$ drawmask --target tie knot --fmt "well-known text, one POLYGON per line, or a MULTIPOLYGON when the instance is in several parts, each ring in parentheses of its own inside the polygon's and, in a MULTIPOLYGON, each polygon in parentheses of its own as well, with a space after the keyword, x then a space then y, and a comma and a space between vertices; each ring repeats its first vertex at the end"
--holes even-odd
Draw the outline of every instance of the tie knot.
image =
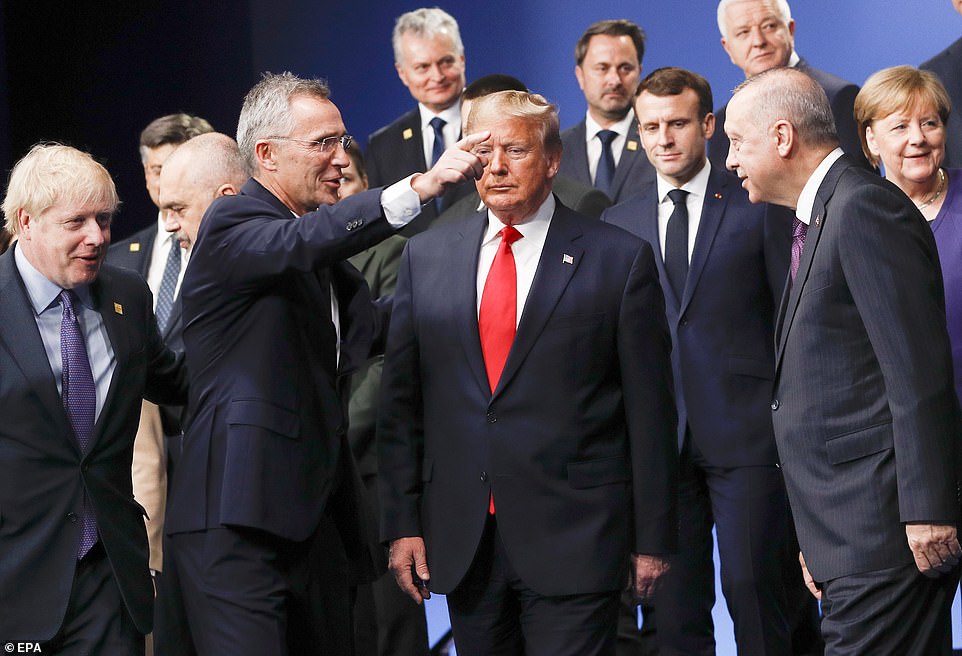
POLYGON ((793 217, 793 240, 802 239, 806 236, 807 232, 809 226, 796 217, 793 217))
POLYGON ((510 245, 523 237, 523 235, 515 228, 509 225, 504 227, 500 232, 503 242, 510 245))
POLYGON ((610 130, 604 129, 597 132, 597 136, 605 148, 608 148, 614 140, 618 136, 617 132, 610 130))
POLYGON ((674 205, 683 204, 686 202, 686 199, 689 192, 681 189, 676 188, 669 191, 667 195, 674 205))
POLYGON ((73 290, 68 290, 64 289, 59 295, 61 303, 65 310, 71 317, 75 317, 74 302, 76 300, 76 296, 73 290))
POLYGON ((429 123, 435 132, 439 132, 448 123, 443 119, 436 116, 429 121, 429 123))

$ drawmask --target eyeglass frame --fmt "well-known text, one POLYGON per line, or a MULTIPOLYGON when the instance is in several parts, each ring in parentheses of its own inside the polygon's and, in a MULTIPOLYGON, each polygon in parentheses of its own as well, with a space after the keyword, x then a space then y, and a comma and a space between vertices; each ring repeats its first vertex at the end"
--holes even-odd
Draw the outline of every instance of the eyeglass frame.
POLYGON ((266 137, 267 140, 275 140, 290 141, 313 144, 319 147, 320 152, 329 152, 335 149, 336 145, 328 146, 327 143, 340 143, 342 147, 345 151, 349 148, 354 139, 352 135, 345 134, 343 135, 331 136, 325 137, 320 140, 312 140, 296 138, 275 136, 266 137))

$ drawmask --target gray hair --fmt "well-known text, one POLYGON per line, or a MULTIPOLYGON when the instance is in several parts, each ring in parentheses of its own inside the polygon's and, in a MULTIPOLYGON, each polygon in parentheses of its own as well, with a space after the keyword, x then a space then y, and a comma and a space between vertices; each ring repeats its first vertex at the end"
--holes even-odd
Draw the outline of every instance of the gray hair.
POLYGON ((40 215, 61 201, 73 202, 80 206, 93 202, 99 203, 113 215, 120 203, 113 180, 107 170, 88 153, 57 143, 38 143, 32 147, 26 155, 17 162, 11 171, 2 207, 7 231, 14 235, 19 234, 18 210, 22 209, 32 216, 40 215))
POLYGON ((423 39, 431 39, 441 35, 450 38, 458 55, 463 55, 464 50, 457 22, 451 15, 437 7, 433 8, 421 8, 402 14, 396 21, 392 35, 392 44, 396 63, 400 64, 402 59, 400 43, 402 35, 409 32, 423 39))
POLYGON ((248 169, 253 172, 257 170, 255 151, 255 145, 258 140, 274 136, 288 136, 295 126, 294 118, 290 110, 290 102, 294 97, 301 96, 329 99, 330 90, 325 80, 301 78, 289 72, 274 74, 268 72, 263 74, 263 79, 250 90, 245 97, 239 118, 236 138, 242 155, 247 162, 248 169))
MULTIPOLYGON (((745 1, 743 0, 720 0, 717 9, 717 21, 720 32, 723 37, 727 35, 726 12, 727 7, 735 2, 745 1)), ((792 20, 791 10, 787 0, 766 0, 771 3, 781 16, 786 24, 792 20)))
POLYGON ((768 126, 778 120, 787 120, 793 125, 801 141, 811 146, 838 146, 838 137, 831 107, 824 89, 810 76, 793 68, 782 67, 770 69, 747 79, 735 88, 733 96, 747 89, 759 87, 749 113, 755 125, 768 126))

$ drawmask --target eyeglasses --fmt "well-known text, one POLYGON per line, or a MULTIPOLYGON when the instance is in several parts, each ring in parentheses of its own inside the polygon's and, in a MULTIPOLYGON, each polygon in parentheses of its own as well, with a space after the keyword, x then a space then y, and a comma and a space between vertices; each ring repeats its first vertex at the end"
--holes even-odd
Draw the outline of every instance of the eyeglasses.
POLYGON ((320 140, 312 140, 274 136, 267 139, 276 140, 291 141, 309 144, 313 144, 318 147, 320 151, 325 152, 333 150, 339 142, 344 150, 348 150, 353 140, 353 136, 347 134, 339 136, 332 136, 326 137, 320 140))

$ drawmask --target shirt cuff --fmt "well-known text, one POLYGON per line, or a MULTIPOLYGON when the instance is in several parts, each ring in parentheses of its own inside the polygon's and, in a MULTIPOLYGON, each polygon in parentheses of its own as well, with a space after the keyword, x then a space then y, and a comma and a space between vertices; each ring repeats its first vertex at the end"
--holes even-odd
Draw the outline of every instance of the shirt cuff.
POLYGON ((381 196, 381 203, 384 214, 391 226, 397 229, 403 228, 421 212, 421 203, 418 195, 411 186, 411 179, 417 174, 413 174, 383 189, 381 196))

